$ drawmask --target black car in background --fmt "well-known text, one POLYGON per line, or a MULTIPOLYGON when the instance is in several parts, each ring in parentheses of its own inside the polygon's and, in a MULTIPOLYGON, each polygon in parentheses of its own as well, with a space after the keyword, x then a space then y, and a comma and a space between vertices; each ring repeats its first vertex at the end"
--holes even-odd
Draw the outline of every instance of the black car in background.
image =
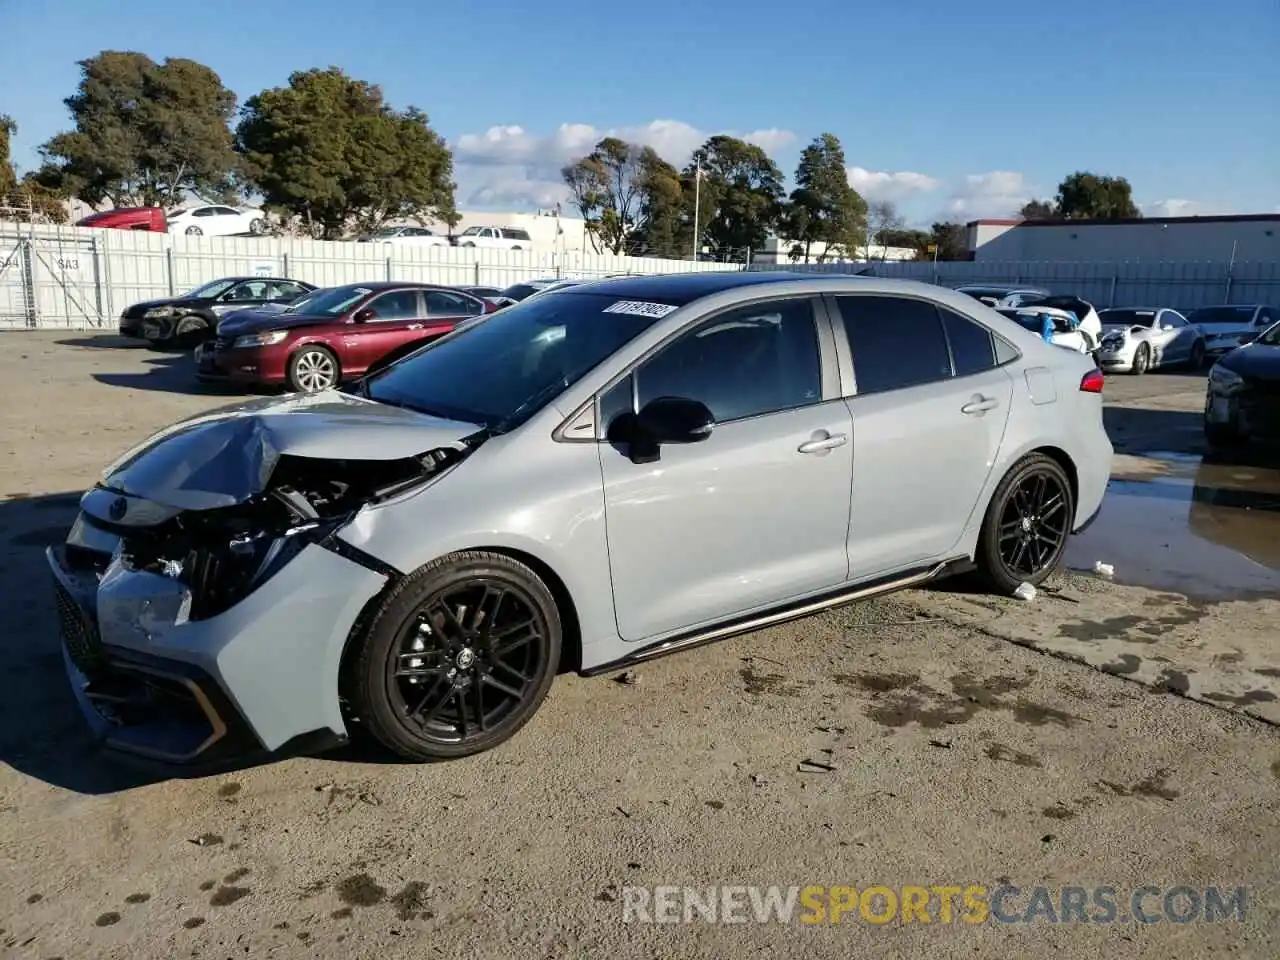
POLYGON ((1254 441, 1270 444, 1280 442, 1280 323, 1275 323, 1258 335, 1244 334, 1245 343, 1222 357, 1210 370, 1207 384, 1204 417, 1205 437, 1212 448, 1227 448, 1254 441))
POLYGON ((289 304, 316 289, 315 285, 286 278, 256 277, 228 277, 212 281, 179 296, 142 302, 129 306, 121 315, 119 331, 122 336, 145 339, 155 347, 191 347, 212 338, 219 319, 232 311, 289 304))

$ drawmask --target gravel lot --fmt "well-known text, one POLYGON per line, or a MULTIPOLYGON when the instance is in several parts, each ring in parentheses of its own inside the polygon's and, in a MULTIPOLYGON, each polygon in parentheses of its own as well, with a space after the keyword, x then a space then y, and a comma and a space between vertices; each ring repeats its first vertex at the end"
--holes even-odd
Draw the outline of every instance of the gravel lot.
POLYGON ((1119 451, 1112 501, 1094 529, 1073 544, 1069 567, 1114 563, 1115 583, 1066 569, 1030 604, 986 596, 949 585, 864 604, 645 665, 636 684, 562 676, 535 720, 513 742, 489 754, 448 765, 406 766, 367 754, 293 760, 208 779, 155 781, 93 754, 62 677, 41 549, 64 535, 80 492, 115 455, 160 426, 228 399, 190 384, 190 360, 84 335, 0 335, 0 377, 8 397, 0 412, 0 736, 0 956, 28 958, 223 957, 853 957, 1171 957, 1280 955, 1280 709, 1278 473, 1265 466, 1202 464, 1199 431, 1202 378, 1171 373, 1109 380, 1107 421, 1119 451), (841 924, 623 924, 623 887, 637 885, 1007 885, 1116 887, 1122 909, 1137 886, 1250 887, 1244 922, 1023 924, 945 922, 873 925, 850 913, 841 924))

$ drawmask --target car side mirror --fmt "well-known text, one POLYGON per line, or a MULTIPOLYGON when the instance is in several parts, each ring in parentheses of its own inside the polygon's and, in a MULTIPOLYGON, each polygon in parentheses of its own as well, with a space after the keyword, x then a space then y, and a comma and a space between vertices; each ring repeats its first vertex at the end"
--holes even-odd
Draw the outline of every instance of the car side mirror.
POLYGON ((354 315, 352 320, 356 323, 366 323, 372 320, 376 317, 376 311, 370 307, 359 309, 354 315))
POLYGON ((660 459, 660 447, 664 444, 683 444, 703 441, 709 437, 714 427, 714 416, 708 407, 700 401, 677 397, 661 397, 649 402, 638 414, 628 412, 618 416, 609 424, 608 437, 610 442, 627 444, 631 461, 638 464, 654 462, 660 459))

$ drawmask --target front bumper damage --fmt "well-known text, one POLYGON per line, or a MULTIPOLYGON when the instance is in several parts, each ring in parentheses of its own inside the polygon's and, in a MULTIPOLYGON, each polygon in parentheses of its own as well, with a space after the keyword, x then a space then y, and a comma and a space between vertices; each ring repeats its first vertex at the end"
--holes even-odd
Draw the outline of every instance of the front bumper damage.
POLYGON ((433 432, 474 433, 475 427, 425 418, 414 437, 386 432, 382 460, 327 458, 321 433, 335 433, 345 451, 361 446, 343 426, 363 426, 361 442, 397 416, 366 402, 332 397, 284 416, 265 416, 281 407, 262 403, 172 429, 127 454, 81 502, 81 512, 64 543, 47 550, 67 675, 90 728, 106 747, 153 761, 200 770, 340 744, 348 732, 339 690, 344 651, 365 609, 399 573, 342 540, 342 531, 359 512, 397 497, 410 496, 465 456, 469 446, 459 441, 405 457, 406 444, 430 442, 433 432), (323 410, 329 430, 303 412, 323 410))
POLYGON ((381 591, 388 578, 320 546, 309 545, 267 583, 223 614, 204 620, 190 620, 191 590, 170 578, 125 568, 118 557, 101 573, 75 564, 64 547, 48 548, 67 674, 89 725, 105 746, 157 761, 176 764, 215 764, 341 743, 348 734, 338 698, 338 673, 344 647, 363 606, 381 591))

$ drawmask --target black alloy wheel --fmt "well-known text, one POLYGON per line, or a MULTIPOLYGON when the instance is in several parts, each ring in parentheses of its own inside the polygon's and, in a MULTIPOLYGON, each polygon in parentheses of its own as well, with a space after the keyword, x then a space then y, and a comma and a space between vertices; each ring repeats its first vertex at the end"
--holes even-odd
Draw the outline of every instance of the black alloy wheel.
POLYGON ((978 547, 978 567, 988 584, 998 592, 1010 594, 1022 583, 1039 584, 1055 569, 1061 559, 1074 518, 1075 502, 1069 479, 1058 461, 1042 454, 1032 454, 1017 463, 998 487, 988 509, 978 547))
POLYGON ((561 623, 552 593, 530 568, 506 555, 468 551, 435 561, 404 580, 384 601, 365 634, 352 679, 356 714, 380 743, 409 760, 445 760, 485 751, 508 739, 530 719, 546 695, 560 664, 561 623))

